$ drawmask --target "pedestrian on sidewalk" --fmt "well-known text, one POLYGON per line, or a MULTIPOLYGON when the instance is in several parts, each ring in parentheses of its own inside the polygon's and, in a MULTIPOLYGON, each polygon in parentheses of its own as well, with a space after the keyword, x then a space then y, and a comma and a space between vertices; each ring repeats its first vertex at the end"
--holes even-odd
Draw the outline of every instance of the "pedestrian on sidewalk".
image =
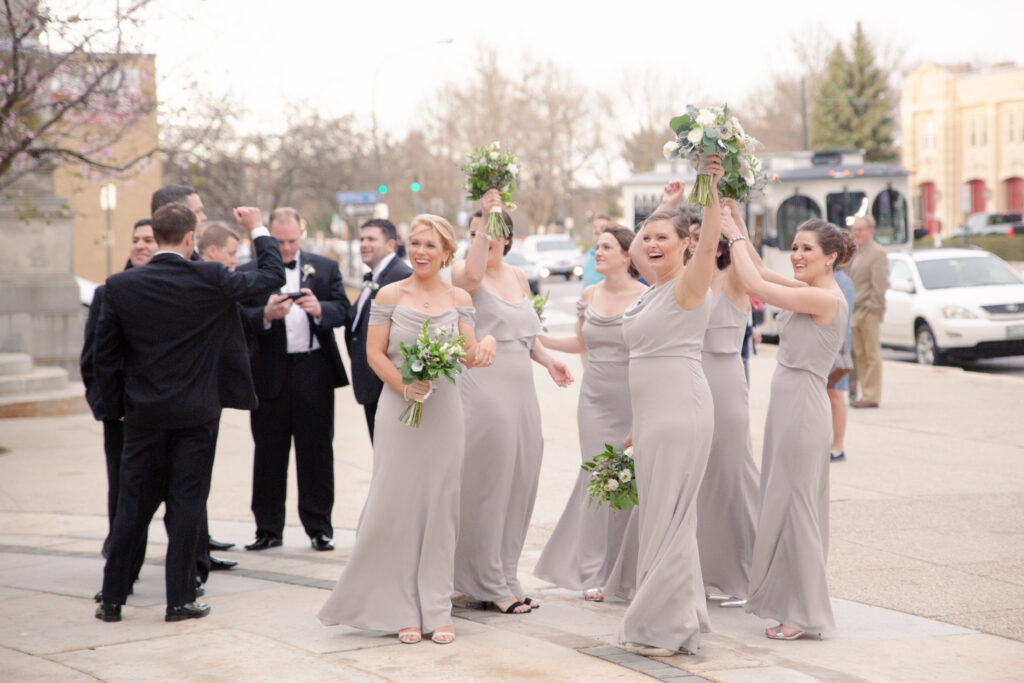
POLYGON ((882 385, 882 368, 880 334, 880 327, 886 307, 885 293, 888 287, 889 268, 885 250, 874 240, 875 222, 871 216, 856 218, 850 230, 857 249, 850 264, 846 269, 852 279, 855 291, 855 307, 851 315, 852 348, 857 377, 858 398, 849 404, 855 408, 876 408, 880 405, 882 385))

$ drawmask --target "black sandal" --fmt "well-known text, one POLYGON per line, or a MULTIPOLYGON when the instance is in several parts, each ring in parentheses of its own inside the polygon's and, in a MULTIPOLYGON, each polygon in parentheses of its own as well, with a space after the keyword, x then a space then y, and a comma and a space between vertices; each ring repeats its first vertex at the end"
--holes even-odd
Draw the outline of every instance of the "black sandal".
POLYGON ((520 615, 529 613, 533 609, 523 612, 518 612, 514 611, 519 607, 524 606, 530 607, 526 603, 517 601, 515 601, 504 610, 499 608, 495 602, 486 602, 482 603, 482 609, 491 609, 505 614, 520 615))
POLYGON ((535 609, 540 609, 541 605, 533 600, 529 597, 525 597, 521 603, 529 607, 530 607, 531 611, 535 609))

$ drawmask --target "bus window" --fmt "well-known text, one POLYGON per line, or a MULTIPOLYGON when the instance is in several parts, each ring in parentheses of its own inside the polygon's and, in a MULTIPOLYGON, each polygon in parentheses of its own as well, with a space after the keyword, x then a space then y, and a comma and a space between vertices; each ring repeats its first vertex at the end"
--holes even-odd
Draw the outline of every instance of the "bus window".
POLYGON ((790 250, 799 225, 808 219, 821 217, 821 210, 815 201, 809 197, 802 195, 794 195, 783 201, 777 211, 776 227, 778 234, 778 248, 786 251, 790 250))
POLYGON ((904 244, 908 242, 907 207, 905 198, 897 191, 890 188, 879 193, 872 206, 872 215, 876 223, 875 238, 881 245, 904 244))
POLYGON ((826 212, 828 222, 840 227, 848 227, 854 215, 867 215, 868 197, 864 192, 856 191, 844 191, 839 193, 831 193, 826 195, 826 212))

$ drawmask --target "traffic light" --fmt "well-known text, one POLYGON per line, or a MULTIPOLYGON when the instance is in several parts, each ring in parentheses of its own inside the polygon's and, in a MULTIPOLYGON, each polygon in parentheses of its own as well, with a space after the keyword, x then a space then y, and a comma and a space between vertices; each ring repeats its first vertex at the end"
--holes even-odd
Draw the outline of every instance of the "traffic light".
POLYGON ((410 189, 413 193, 417 193, 421 191, 421 187, 420 183, 416 180, 414 180, 410 185, 410 189))
POLYGON ((380 195, 384 195, 388 193, 388 188, 385 184, 381 184, 378 188, 378 192, 380 195))

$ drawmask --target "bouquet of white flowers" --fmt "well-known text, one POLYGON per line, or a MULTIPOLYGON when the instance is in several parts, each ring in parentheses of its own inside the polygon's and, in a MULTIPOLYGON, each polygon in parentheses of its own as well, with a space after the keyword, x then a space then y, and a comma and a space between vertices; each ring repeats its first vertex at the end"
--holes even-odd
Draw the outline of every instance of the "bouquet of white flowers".
POLYGON ((589 502, 593 503, 595 499, 600 503, 606 503, 611 509, 628 510, 638 504, 638 494, 636 486, 632 448, 622 449, 605 443, 605 451, 597 455, 590 461, 582 465, 582 469, 591 473, 592 477, 587 486, 589 494, 589 502))
MULTIPOLYGON (((456 375, 464 369, 461 362, 465 352, 465 336, 460 334, 456 337, 444 328, 436 328, 432 335, 429 330, 430 317, 423 324, 420 332, 414 343, 407 345, 401 342, 400 347, 403 360, 401 370, 403 384, 408 385, 416 381, 435 381, 441 378, 446 378, 454 384, 456 375)), ((417 428, 421 425, 422 402, 413 400, 399 417, 400 421, 407 425, 417 428)))
POLYGON ((721 155, 724 174, 718 186, 720 196, 742 202, 747 202, 754 191, 762 190, 768 180, 760 161, 754 154, 759 142, 745 132, 737 119, 729 115, 728 106, 700 109, 688 104, 686 113, 671 120, 670 126, 676 135, 675 139, 666 143, 663 151, 667 159, 678 156, 691 162, 698 171, 697 181, 689 198, 689 204, 705 207, 710 206, 712 200, 711 175, 701 172, 700 159, 716 154, 721 155))
MULTIPOLYGON (((467 198, 471 200, 479 200, 489 189, 498 189, 503 204, 510 212, 516 208, 512 200, 511 193, 515 191, 518 174, 517 158, 509 152, 502 152, 499 141, 495 141, 490 146, 476 149, 468 155, 469 163, 460 168, 467 176, 465 188, 468 193, 467 198)), ((509 236, 509 231, 503 219, 501 207, 493 207, 488 218, 487 229, 490 236, 497 238, 505 238, 509 236)))
POLYGON ((538 294, 531 297, 531 302, 534 310, 537 316, 542 325, 542 331, 547 332, 547 328, 543 324, 545 319, 544 314, 546 306, 549 300, 550 292, 546 292, 542 295, 538 294))

